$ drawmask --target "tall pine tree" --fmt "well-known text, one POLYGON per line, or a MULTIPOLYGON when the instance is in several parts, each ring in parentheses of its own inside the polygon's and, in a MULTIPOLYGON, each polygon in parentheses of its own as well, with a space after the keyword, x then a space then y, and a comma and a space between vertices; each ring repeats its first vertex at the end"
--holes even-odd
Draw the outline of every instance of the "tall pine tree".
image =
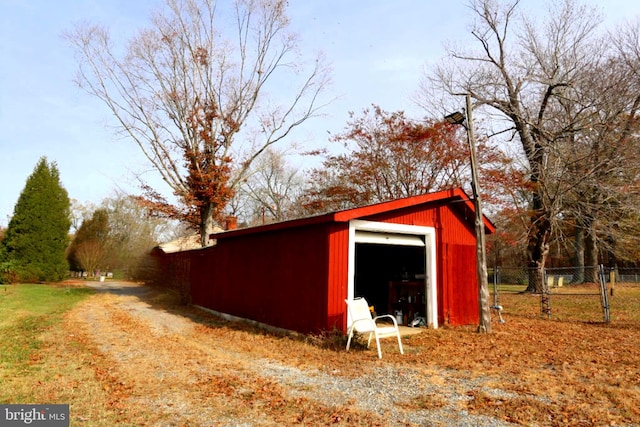
POLYGON ((65 254, 69 243, 70 215, 70 202, 67 191, 62 186, 56 164, 47 162, 46 158, 42 156, 29 178, 14 208, 14 213, 7 228, 0 252, 4 258, 3 271, 14 279, 22 282, 33 281, 57 281, 62 280, 69 269, 65 254))

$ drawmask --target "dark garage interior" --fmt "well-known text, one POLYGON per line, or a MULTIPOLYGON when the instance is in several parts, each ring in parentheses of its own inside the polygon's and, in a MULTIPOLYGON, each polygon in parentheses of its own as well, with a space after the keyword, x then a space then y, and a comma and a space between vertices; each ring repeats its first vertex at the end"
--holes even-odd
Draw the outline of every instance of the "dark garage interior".
POLYGON ((407 246, 389 244, 355 243, 355 297, 363 297, 373 306, 377 315, 386 314, 397 314, 402 311, 403 324, 407 324, 416 316, 425 317, 425 247, 407 246))

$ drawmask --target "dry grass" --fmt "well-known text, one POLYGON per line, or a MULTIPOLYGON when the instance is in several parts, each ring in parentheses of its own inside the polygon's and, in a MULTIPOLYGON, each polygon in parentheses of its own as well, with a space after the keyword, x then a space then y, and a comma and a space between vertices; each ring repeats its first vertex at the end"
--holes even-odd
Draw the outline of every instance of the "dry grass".
MULTIPOLYGON (((501 295, 501 302, 505 309, 506 324, 492 322, 493 333, 486 337, 478 335, 470 328, 440 329, 411 339, 411 345, 421 353, 406 359, 407 363, 420 363, 422 353, 428 353, 433 364, 455 370, 461 375, 491 377, 492 386, 516 393, 518 398, 495 398, 474 390, 468 405, 470 411, 493 415, 505 420, 522 424, 563 425, 600 425, 634 423, 640 422, 640 329, 640 287, 617 286, 615 296, 611 299, 612 323, 608 325, 595 322, 574 322, 540 319, 540 296, 524 294, 501 295)), ((602 313, 598 297, 588 296, 554 298, 555 312, 573 313, 573 317, 596 318, 602 313)))
MULTIPOLYGON (((98 294, 77 305, 57 324, 41 332, 42 346, 29 350, 29 373, 13 384, 37 402, 71 403, 72 424, 97 425, 212 425, 234 425, 245 419, 252 425, 389 425, 385 416, 358 410, 352 402, 330 401, 314 395, 313 385, 294 388, 261 374, 261 365, 269 360, 287 367, 348 380, 383 365, 418 370, 429 384, 438 387, 460 381, 459 389, 467 398, 454 404, 472 414, 483 414, 523 425, 613 425, 640 423, 640 319, 640 288, 618 286, 611 302, 612 324, 541 320, 538 296, 511 294, 501 296, 506 324, 494 322, 492 335, 478 335, 472 327, 431 330, 403 339, 406 355, 399 355, 392 344, 384 344, 384 361, 378 361, 376 352, 359 347, 345 354, 343 339, 331 333, 314 337, 294 337, 268 333, 244 325, 228 323, 200 311, 175 304, 172 295, 156 291, 142 295, 98 294)), ((403 411, 435 411, 452 404, 444 393, 429 391, 399 405, 403 411)), ((580 310, 580 303, 567 298, 556 310, 580 310)))

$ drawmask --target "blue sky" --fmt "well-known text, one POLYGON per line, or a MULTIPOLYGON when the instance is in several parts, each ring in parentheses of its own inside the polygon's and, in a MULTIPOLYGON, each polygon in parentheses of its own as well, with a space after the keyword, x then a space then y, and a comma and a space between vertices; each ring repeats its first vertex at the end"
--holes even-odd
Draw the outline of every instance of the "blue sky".
MULTIPOLYGON (((136 146, 130 141, 116 138, 108 126, 110 115, 103 105, 76 87, 73 81, 76 65, 73 53, 60 34, 80 21, 104 24, 116 34, 130 34, 145 25, 151 10, 161 4, 161 0, 0 0, 0 150, 0 226, 6 226, 20 193, 39 158, 43 156, 57 163, 63 184, 72 198, 82 202, 98 203, 117 188, 134 193, 138 192, 134 175, 140 173, 152 183, 158 182, 136 146)), ((429 0, 290 0, 289 15, 301 38, 301 48, 305 50, 323 50, 331 64, 333 84, 329 96, 338 97, 325 111, 326 117, 308 122, 296 136, 301 143, 318 146, 326 142, 329 131, 334 133, 343 130, 349 111, 360 111, 374 102, 389 111, 402 110, 413 116, 423 115, 409 98, 417 89, 422 67, 442 57, 444 41, 467 38, 469 17, 465 0, 434 1, 429 0)), ((640 15, 640 2, 629 0, 594 1, 612 23, 640 15)), ((523 0, 524 5, 538 5, 539 0, 523 0)))

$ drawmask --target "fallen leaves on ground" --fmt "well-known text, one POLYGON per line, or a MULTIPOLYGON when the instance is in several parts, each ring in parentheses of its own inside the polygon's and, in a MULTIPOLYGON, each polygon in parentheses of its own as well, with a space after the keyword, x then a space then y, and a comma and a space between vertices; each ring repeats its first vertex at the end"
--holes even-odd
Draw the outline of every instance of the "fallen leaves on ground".
MULTIPOLYGON (((77 421, 91 420, 92 425, 126 424, 133 425, 231 425, 246 422, 250 425, 335 425, 364 426, 389 425, 384 415, 359 410, 352 402, 327 402, 311 393, 295 393, 290 388, 260 374, 260 363, 271 360, 293 368, 333 375, 339 381, 366 375, 367 370, 388 365, 421 370, 425 382, 439 388, 452 380, 482 380, 482 387, 458 386, 465 398, 453 404, 459 409, 524 425, 572 425, 581 426, 640 423, 640 329, 638 321, 627 319, 613 324, 549 321, 534 315, 505 311, 506 323, 493 322, 493 334, 481 335, 472 327, 447 327, 404 338, 405 356, 398 354, 392 343, 384 345, 384 360, 378 361, 376 350, 358 346, 346 354, 343 339, 329 334, 321 338, 272 334, 247 325, 227 322, 194 308, 177 305, 163 291, 155 290, 131 294, 97 293, 67 313, 62 329, 49 333, 48 346, 33 361, 58 372, 39 388, 43 398, 71 403, 77 421), (69 378, 70 366, 77 372, 78 378, 69 378)), ((448 397, 435 391, 398 404, 402 411, 434 411, 452 404, 448 397)), ((640 294, 636 288, 618 287, 616 298, 639 298, 640 294)), ((502 305, 513 308, 528 295, 503 296, 502 305)))

